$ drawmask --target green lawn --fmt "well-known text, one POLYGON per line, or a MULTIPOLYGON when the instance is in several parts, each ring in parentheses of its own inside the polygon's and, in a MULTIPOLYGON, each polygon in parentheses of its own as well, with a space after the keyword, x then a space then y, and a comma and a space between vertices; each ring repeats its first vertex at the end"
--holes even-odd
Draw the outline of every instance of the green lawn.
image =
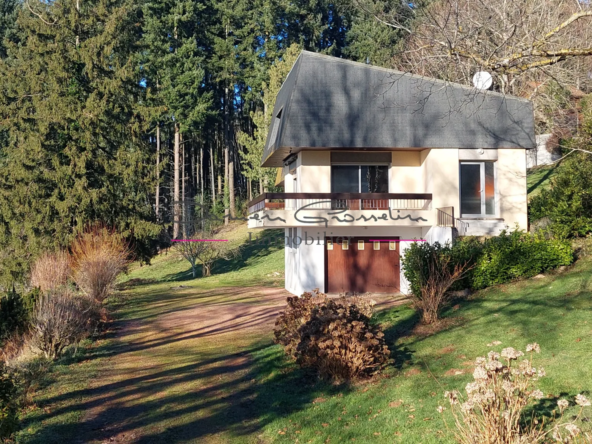
MULTIPOLYGON (((406 305, 378 313, 374 319, 384 327, 394 362, 380 377, 354 384, 337 386, 321 382, 286 360, 280 347, 272 344, 270 330, 247 329, 201 337, 199 331, 180 334, 174 327, 164 328, 167 315, 236 304, 257 304, 257 293, 248 293, 251 286, 283 286, 283 250, 256 244, 231 263, 218 264, 217 275, 204 279, 190 279, 189 264, 169 254, 157 257, 152 266, 137 267, 123 280, 121 297, 111 304, 116 316, 115 330, 86 350, 83 356, 58 364, 36 396, 36 405, 25 413, 19 443, 105 442, 112 438, 116 442, 168 443, 177 442, 235 443, 306 442, 434 443, 451 442, 450 435, 435 407, 444 403, 443 391, 462 388, 471 378, 471 361, 493 348, 486 345, 496 339, 503 343, 496 350, 509 346, 524 348, 527 343, 537 341, 542 347, 537 364, 545 367, 548 376, 540 381, 540 387, 548 396, 536 408, 548 414, 558 398, 592 391, 592 259, 586 255, 565 272, 485 290, 454 304, 444 314, 447 327, 432 335, 416 334, 417 315, 406 305)), ((247 229, 242 228, 235 240, 243 239, 247 229)), ((269 234, 279 242, 282 233, 269 234)), ((580 425, 590 430, 590 421, 580 425)))
POLYGON ((561 162, 551 165, 531 168, 527 174, 527 188, 529 199, 540 193, 542 189, 544 189, 550 186, 550 181, 560 168, 561 162))

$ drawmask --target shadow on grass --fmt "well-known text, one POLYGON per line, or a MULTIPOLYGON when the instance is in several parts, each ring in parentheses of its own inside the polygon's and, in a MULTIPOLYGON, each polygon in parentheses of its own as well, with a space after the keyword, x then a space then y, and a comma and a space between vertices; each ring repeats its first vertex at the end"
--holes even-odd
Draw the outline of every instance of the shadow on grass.
MULTIPOLYGON (((348 386, 335 386, 319 380, 287 361, 280 347, 263 342, 241 352, 214 356, 194 362, 163 370, 161 366, 145 368, 136 375, 114 383, 103 383, 94 388, 58 394, 42 402, 53 407, 51 411, 42 409, 33 421, 46 424, 36 435, 27 437, 26 442, 50 443, 104 441, 114 440, 120 442, 129 440, 138 443, 181 442, 199 442, 209 436, 225 431, 225 436, 239 438, 258 432, 267 424, 301 409, 317 397, 341 393, 345 395, 350 390, 348 386), (47 421, 52 417, 77 413, 83 417, 80 422, 58 423, 47 421), (135 435, 138 429, 144 430, 141 436, 135 435), (135 404, 130 399, 139 400, 135 404)), ((24 420, 23 430, 32 425, 24 420)))
POLYGON ((407 336, 419 322, 420 318, 418 313, 406 307, 397 307, 397 308, 377 313, 372 322, 389 326, 383 329, 386 343, 391 353, 390 357, 394 362, 393 366, 400 371, 404 365, 412 360, 414 351, 406 346, 400 346, 395 343, 403 336, 407 336))
MULTIPOLYGON (((252 235, 245 243, 240 246, 238 254, 229 260, 221 259, 217 261, 213 264, 212 271, 212 275, 219 275, 239 270, 248 266, 251 260, 264 257, 284 247, 284 235, 283 230, 266 230, 261 233, 252 235)), ((177 273, 166 275, 161 281, 174 282, 181 282, 196 279, 202 277, 202 266, 198 265, 195 279, 193 276, 191 267, 184 271, 177 273)))
POLYGON ((558 162, 556 165, 548 169, 537 182, 528 187, 527 193, 529 194, 533 192, 535 190, 550 177, 561 163, 562 162, 558 162))

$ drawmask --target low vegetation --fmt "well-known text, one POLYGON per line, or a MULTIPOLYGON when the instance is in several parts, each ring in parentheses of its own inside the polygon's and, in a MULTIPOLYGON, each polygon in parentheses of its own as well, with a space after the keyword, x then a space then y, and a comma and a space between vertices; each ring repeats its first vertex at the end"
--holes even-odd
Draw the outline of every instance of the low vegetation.
POLYGON ((403 260, 406 276, 411 277, 412 296, 415 308, 421 313, 422 323, 431 324, 436 322, 443 307, 452 297, 449 289, 471 271, 476 260, 471 256, 458 259, 453 253, 454 247, 444 246, 438 243, 431 245, 426 242, 421 243, 412 243, 403 260))
POLYGON ((12 376, 5 367, 4 362, 0 360, 0 440, 10 437, 18 428, 18 405, 16 401, 16 387, 12 376))
POLYGON ((75 239, 69 251, 48 252, 40 255, 32 266, 30 283, 31 291, 19 293, 14 288, 0 299, 0 341, 2 345, 0 393, 0 438, 8 438, 18 427, 17 410, 30 404, 32 392, 50 368, 49 363, 63 357, 68 349, 75 355, 81 342, 96 332, 105 313, 101 303, 112 293, 118 275, 125 270, 129 261, 129 251, 126 244, 117 233, 98 226, 89 229, 75 239))
POLYGON ((46 294, 41 297, 35 308, 31 322, 31 346, 41 351, 46 358, 54 360, 62 356, 66 348, 70 346, 77 347, 80 342, 94 332, 98 324, 99 318, 99 306, 96 301, 85 295, 74 294, 67 289, 46 294))
POLYGON ((104 301, 112 293, 117 278, 126 268, 130 262, 131 253, 125 240, 116 232, 101 226, 95 226, 86 231, 76 238, 71 246, 72 277, 77 286, 88 296, 99 302, 104 301))
POLYGON ((372 313, 372 304, 360 297, 332 299, 317 291, 304 293, 301 297, 288 297, 286 309, 279 315, 274 332, 275 342, 283 345, 286 353, 302 367, 313 369, 319 376, 339 381, 348 381, 375 374, 387 364, 390 353, 384 339, 384 335, 379 326, 369 324, 372 313))
POLYGON ((38 288, 43 292, 51 291, 66 285, 71 277, 71 258, 67 251, 62 250, 55 252, 46 252, 39 256, 33 264, 31 270, 31 276, 30 283, 32 287, 38 288))
POLYGON ((402 260, 405 276, 410 283, 411 295, 414 299, 416 307, 422 315, 423 322, 428 324, 436 321, 443 306, 451 297, 449 289, 459 290, 464 289, 478 290, 519 279, 532 277, 546 271, 571 264, 575 258, 569 242, 552 238, 547 238, 541 234, 531 234, 518 230, 510 232, 504 231, 498 236, 482 240, 474 238, 465 238, 452 245, 428 244, 427 242, 411 244, 402 260))
MULTIPOLYGON (((545 398, 544 393, 536 387, 536 381, 546 376, 545 368, 541 367, 534 367, 533 353, 540 353, 540 346, 536 343, 526 345, 527 357, 518 362, 526 353, 511 347, 504 348, 500 353, 491 350, 486 357, 478 357, 475 362, 474 380, 465 386, 466 397, 456 390, 445 392, 453 413, 455 427, 453 431, 456 441, 461 444, 485 443, 490 444, 517 444, 524 443, 533 444, 546 442, 552 436, 556 442, 573 442, 581 437, 581 442, 590 442, 592 435, 587 433, 583 434, 576 424, 582 418, 583 408, 591 405, 584 395, 580 394, 575 397, 575 402, 580 408, 578 415, 571 420, 564 419, 563 414, 569 405, 568 401, 562 398, 556 402, 560 415, 559 419, 554 416, 545 423, 545 418, 533 414, 528 415, 527 409, 532 409, 545 398)), ((437 410, 441 413, 446 409, 440 405, 437 410)), ((500 345, 499 341, 494 341, 495 345, 500 345)))
POLYGON ((529 201, 529 215, 532 225, 535 229, 544 228, 560 238, 577 237, 584 236, 592 231, 592 156, 588 153, 576 153, 565 159, 561 167, 551 180, 549 186, 541 191, 529 201))

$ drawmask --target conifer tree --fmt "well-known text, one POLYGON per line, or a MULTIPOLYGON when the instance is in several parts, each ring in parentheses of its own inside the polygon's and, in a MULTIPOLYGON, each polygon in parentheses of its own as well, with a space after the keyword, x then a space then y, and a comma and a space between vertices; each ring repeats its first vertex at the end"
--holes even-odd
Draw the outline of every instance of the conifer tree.
POLYGON ((19 11, 18 26, 26 38, 20 45, 8 44, 8 58, 0 62, 2 89, 0 96, 0 123, 10 137, 0 156, 0 248, 3 255, 3 271, 9 271, 11 280, 21 277, 29 260, 40 250, 67 245, 76 231, 84 229, 89 223, 100 222, 118 230, 130 239, 140 255, 146 254, 152 238, 158 234, 159 228, 154 222, 150 196, 154 185, 152 161, 144 134, 145 128, 135 106, 144 94, 134 56, 141 29, 140 13, 130 0, 66 0, 55 2, 28 1, 28 7, 19 11))
POLYGON ((18 10, 20 7, 20 2, 17 0, 0 0, 0 58, 6 58, 7 54, 5 40, 14 41, 17 39, 17 34, 16 19, 18 10))
POLYGON ((263 110, 259 110, 251 113, 251 117, 255 126, 252 136, 244 132, 239 135, 239 141, 246 149, 242 154, 243 173, 249 180, 259 182, 259 193, 263 193, 264 189, 268 186, 272 186, 275 175, 275 169, 263 168, 261 166, 262 157, 270 123, 277 95, 284 81, 300 53, 300 49, 298 45, 292 44, 286 51, 282 58, 277 60, 269 70, 269 81, 263 85, 263 110))
POLYGON ((181 225, 188 222, 181 219, 185 203, 181 204, 181 179, 184 169, 181 144, 182 134, 186 135, 199 133, 211 107, 210 93, 204 88, 205 74, 205 56, 203 48, 207 46, 206 30, 207 18, 206 6, 202 3, 191 0, 179 1, 162 0, 146 3, 144 7, 145 28, 144 39, 145 48, 144 61, 148 84, 152 87, 157 100, 166 111, 160 115, 173 128, 174 136, 173 185, 174 189, 172 214, 173 222, 173 237, 178 238, 181 233, 181 225))

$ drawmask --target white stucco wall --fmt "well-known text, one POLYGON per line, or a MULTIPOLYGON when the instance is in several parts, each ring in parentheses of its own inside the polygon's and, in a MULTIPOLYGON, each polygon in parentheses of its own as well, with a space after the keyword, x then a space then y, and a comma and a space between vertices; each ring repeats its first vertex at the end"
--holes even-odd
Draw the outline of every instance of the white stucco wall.
POLYGON ((516 223, 522 229, 527 229, 527 196, 526 173, 526 154, 524 149, 504 149, 498 151, 498 158, 496 171, 497 177, 497 189, 500 215, 498 216, 504 219, 504 223, 513 229, 516 223))
POLYGON ((459 214, 459 170, 458 149, 428 149, 421 151, 421 155, 424 183, 424 193, 432 193, 432 209, 453 206, 455 215, 459 214))
POLYGON ((298 177, 299 187, 298 191, 304 193, 326 193, 331 192, 331 162, 330 151, 301 151, 299 155, 298 177))
POLYGON ((391 165, 389 172, 389 193, 424 193, 424 183, 423 170, 421 166, 421 151, 393 151, 391 165))

